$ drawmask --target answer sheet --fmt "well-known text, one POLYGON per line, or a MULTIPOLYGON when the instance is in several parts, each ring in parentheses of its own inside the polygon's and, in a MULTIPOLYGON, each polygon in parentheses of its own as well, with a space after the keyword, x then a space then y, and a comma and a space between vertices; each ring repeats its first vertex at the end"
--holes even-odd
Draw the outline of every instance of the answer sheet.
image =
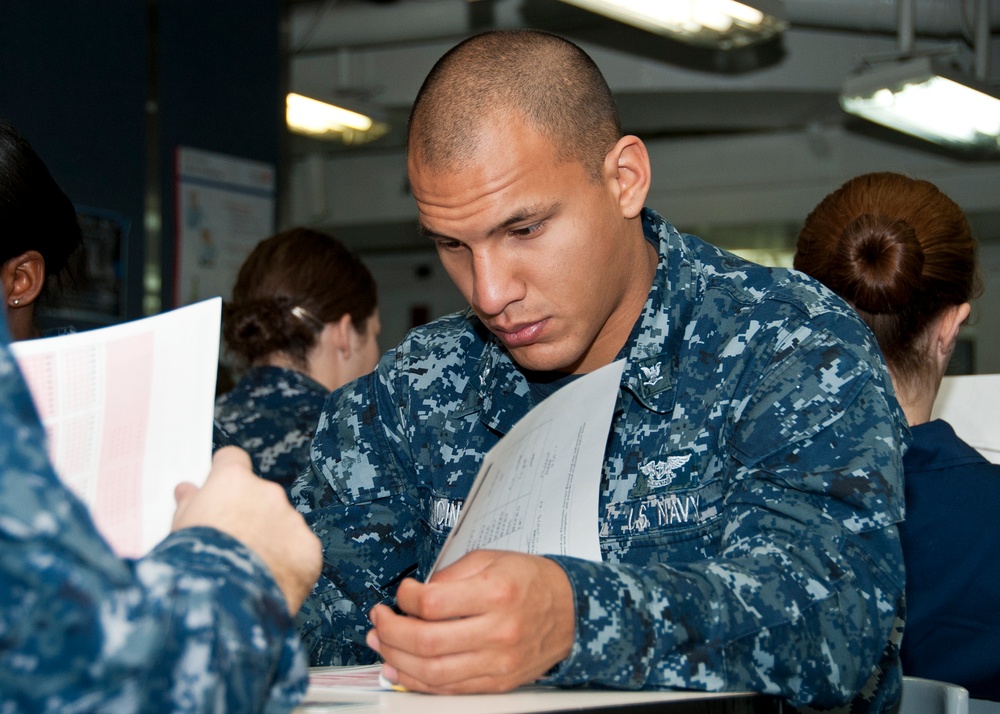
POLYGON ((221 298, 216 298, 148 318, 79 333, 13 343, 11 348, 30 389, 47 434, 49 456, 64 483, 87 504, 98 529, 120 556, 142 556, 169 533, 175 506, 173 488, 183 480, 202 484, 211 466, 214 396, 218 362, 221 298))
POLYGON ((979 451, 985 458, 993 463, 1000 464, 1000 421, 997 417, 997 406, 1000 402, 1000 374, 982 374, 978 375, 948 376, 943 378, 932 412, 932 419, 942 419, 950 423, 958 436, 979 451))
POLYGON ((432 572, 448 566, 466 553, 479 549, 506 550, 537 554, 566 555, 597 561, 601 560, 598 529, 598 502, 603 458, 624 365, 624 359, 583 376, 558 390, 527 413, 485 457, 456 524, 439 553, 432 572))

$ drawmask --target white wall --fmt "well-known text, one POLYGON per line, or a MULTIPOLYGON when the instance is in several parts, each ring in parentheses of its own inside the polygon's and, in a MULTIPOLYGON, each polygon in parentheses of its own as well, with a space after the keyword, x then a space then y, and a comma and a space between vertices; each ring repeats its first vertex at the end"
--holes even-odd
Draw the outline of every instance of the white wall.
MULTIPOLYGON (((816 127, 810 130, 724 137, 651 141, 648 145, 653 169, 653 183, 647 203, 677 225, 721 226, 756 223, 800 223, 821 198, 853 175, 876 170, 894 170, 934 182, 970 214, 1000 212, 1000 162, 962 161, 935 152, 889 144, 833 127, 816 127)), ((293 163, 291 179, 291 222, 330 226, 336 235, 336 225, 359 225, 416 220, 415 205, 406 189, 405 160, 401 151, 368 156, 326 157, 321 164, 304 162, 293 163)), ((394 257, 364 256, 377 272, 387 344, 405 331, 412 305, 429 304, 433 317, 463 304, 431 251, 394 257), (438 268, 431 277, 417 282, 412 272, 421 262, 438 268)), ((1000 372, 1000 256, 999 235, 977 236, 985 241, 981 251, 986 292, 979 304, 979 322, 966 332, 976 340, 977 372, 1000 372)), ((354 246, 364 254, 364 245, 354 246)))
MULTIPOLYGON (((737 223, 768 221, 800 221, 824 195, 854 175, 875 170, 898 171, 935 182, 969 213, 1000 209, 1000 165, 996 162, 964 162, 927 151, 900 147, 855 134, 836 127, 716 138, 648 141, 654 180, 648 202, 676 224, 737 223)), ((326 157, 320 166, 306 161, 293 162, 291 169, 291 224, 307 223, 327 225, 377 223, 415 219, 415 205, 407 190, 405 156, 401 151, 368 156, 326 157)))
POLYGON ((426 308, 431 319, 462 309, 467 306, 460 293, 448 277, 441 265, 435 251, 380 254, 364 256, 364 261, 371 271, 378 285, 379 310, 382 329, 380 344, 383 351, 395 346, 413 324, 411 319, 415 309, 426 308))
POLYGON ((979 256, 984 285, 984 293, 975 304, 972 325, 976 348, 976 372, 982 374, 1000 374, 1000 243, 987 243, 980 246, 979 256))

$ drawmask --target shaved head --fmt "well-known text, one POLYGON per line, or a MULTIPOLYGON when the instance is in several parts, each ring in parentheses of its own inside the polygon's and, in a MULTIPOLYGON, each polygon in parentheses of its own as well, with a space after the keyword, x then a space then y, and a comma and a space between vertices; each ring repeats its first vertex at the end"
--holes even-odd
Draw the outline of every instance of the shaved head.
POLYGON ((573 43, 552 34, 527 30, 489 32, 469 38, 446 53, 435 65, 419 90, 410 118, 408 133, 409 155, 435 171, 458 171, 480 148, 484 134, 493 124, 522 118, 540 134, 553 141, 560 161, 579 161, 595 180, 601 180, 604 157, 622 136, 617 109, 607 83, 593 60, 573 43))

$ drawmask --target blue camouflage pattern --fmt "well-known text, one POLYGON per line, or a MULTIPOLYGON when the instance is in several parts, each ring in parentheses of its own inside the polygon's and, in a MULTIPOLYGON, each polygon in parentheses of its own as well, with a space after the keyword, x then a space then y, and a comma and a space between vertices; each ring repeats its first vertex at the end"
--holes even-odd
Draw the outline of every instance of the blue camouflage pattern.
POLYGON ((215 410, 215 448, 231 444, 239 446, 250 454, 255 472, 264 478, 277 482, 288 492, 294 480, 309 465, 310 445, 329 390, 301 372, 274 366, 250 367, 232 390, 217 398, 215 410))
POLYGON ((61 484, 46 456, 44 431, 8 345, 10 336, 0 321, 0 712, 288 712, 300 701, 307 684, 307 662, 281 590, 262 561, 236 540, 212 528, 190 528, 171 534, 145 557, 134 561, 117 558, 95 529, 86 507, 61 484))
MULTIPOLYGON (((602 563, 555 556, 570 580, 575 598, 576 630, 572 652, 544 680, 554 685, 756 691, 780 696, 796 707, 814 711, 893 712, 900 697, 899 646, 904 615, 904 570, 896 524, 903 516, 901 455, 910 436, 873 336, 847 305, 818 283, 798 272, 760 267, 677 231, 654 212, 643 212, 645 237, 659 249, 659 263, 646 305, 619 357, 627 358, 603 467, 599 512, 602 563)), ((527 381, 499 343, 469 310, 410 332, 398 348, 384 356, 374 374, 331 396, 319 421, 310 468, 293 486, 293 501, 324 543, 324 574, 298 619, 313 664, 371 661, 375 655, 358 648, 369 625, 363 616, 379 601, 392 605, 396 586, 404 576, 424 577, 455 520, 484 455, 533 405, 527 381)))

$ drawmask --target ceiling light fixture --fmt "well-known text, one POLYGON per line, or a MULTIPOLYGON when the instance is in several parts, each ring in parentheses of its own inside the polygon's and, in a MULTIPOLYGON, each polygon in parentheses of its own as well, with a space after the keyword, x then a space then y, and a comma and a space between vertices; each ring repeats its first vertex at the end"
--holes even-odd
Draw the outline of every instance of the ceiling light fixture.
POLYGON ((847 112, 898 131, 945 146, 990 154, 1000 153, 1000 102, 996 89, 987 87, 990 33, 989 0, 975 0, 974 38, 975 60, 975 80, 965 77, 952 67, 943 64, 944 58, 958 54, 958 47, 944 47, 922 52, 915 51, 915 0, 897 0, 897 53, 866 61, 860 70, 845 81, 840 96, 840 105, 847 112))
POLYGON ((754 0, 750 2, 737 2, 733 0, 562 0, 567 3, 611 18, 624 23, 692 44, 722 49, 731 49, 746 46, 769 39, 782 32, 788 25, 781 17, 783 8, 780 0, 754 0))
POLYGON ((340 140, 346 143, 364 143, 385 134, 389 127, 368 115, 295 93, 289 93, 286 98, 286 122, 290 130, 302 134, 319 138, 340 140))
POLYGON ((845 111, 904 133, 947 146, 1000 153, 1000 99, 988 88, 936 66, 930 57, 916 57, 868 67, 844 82, 839 101, 845 111))

